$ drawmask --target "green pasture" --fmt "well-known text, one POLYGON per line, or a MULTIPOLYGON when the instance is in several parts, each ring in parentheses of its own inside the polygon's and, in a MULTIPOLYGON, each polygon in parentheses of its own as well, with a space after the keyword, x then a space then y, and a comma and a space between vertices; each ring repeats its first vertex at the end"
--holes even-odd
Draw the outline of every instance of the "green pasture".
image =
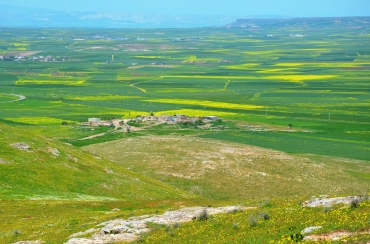
MULTIPOLYGON (((5 53, 20 51, 43 51, 32 56, 65 56, 65 62, 11 61, 2 61, 0 72, 0 101, 6 101, 12 93, 25 95, 27 99, 18 103, 2 103, 0 117, 3 122, 21 125, 35 125, 36 118, 49 118, 49 122, 38 122, 37 126, 55 126, 63 120, 77 122, 86 121, 90 117, 100 117, 104 119, 134 117, 141 114, 164 114, 168 112, 185 111, 203 111, 236 121, 286 125, 291 123, 296 127, 313 129, 311 141, 325 142, 317 132, 329 133, 346 141, 349 136, 369 129, 370 100, 368 78, 370 67, 369 51, 366 36, 352 29, 342 30, 326 27, 326 35, 315 29, 270 26, 262 30, 247 31, 240 28, 223 29, 219 28, 184 30, 180 29, 162 30, 158 35, 149 30, 73 29, 67 30, 45 29, 41 31, 7 29, 0 44, 5 53), (104 35, 111 37, 130 38, 127 40, 73 40, 95 36, 104 35), (291 33, 309 34, 304 37, 290 37, 291 33), (332 129, 333 124, 340 125, 338 129, 332 129), (311 124, 321 124, 317 128, 311 124)), ((291 149, 291 145, 277 143, 286 151, 301 151, 291 149)), ((357 147, 359 158, 368 158, 361 147, 357 147)), ((323 153, 335 154, 335 150, 324 150, 329 144, 323 143, 323 153)), ((79 138, 78 132, 70 130, 68 138, 75 132, 75 139, 79 138)), ((298 140, 305 140, 305 134, 297 134, 298 140)), ((358 143, 366 143, 366 138, 358 138, 358 143)))
POLYGON ((0 103, 4 103, 13 101, 18 99, 18 97, 12 95, 4 94, 0 94, 0 103))
POLYGON ((346 132, 326 133, 315 133, 313 136, 312 133, 292 132, 278 132, 274 133, 266 132, 246 132, 242 133, 238 132, 239 133, 219 133, 209 134, 203 137, 237 142, 267 148, 269 148, 294 154, 310 154, 325 155, 337 157, 358 159, 363 160, 369 160, 370 143, 366 139, 369 135, 368 133, 360 134, 347 134, 346 132))

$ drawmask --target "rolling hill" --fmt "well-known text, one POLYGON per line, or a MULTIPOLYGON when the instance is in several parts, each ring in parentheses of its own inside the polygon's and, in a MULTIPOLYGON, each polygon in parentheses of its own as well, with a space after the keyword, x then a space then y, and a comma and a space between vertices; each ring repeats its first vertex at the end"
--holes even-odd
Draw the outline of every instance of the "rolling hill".
POLYGON ((0 123, 0 175, 0 199, 37 199, 102 200, 143 200, 168 199, 179 197, 192 197, 191 195, 182 191, 160 182, 134 173, 120 166, 58 141, 36 134, 31 131, 17 127, 11 127, 0 123))

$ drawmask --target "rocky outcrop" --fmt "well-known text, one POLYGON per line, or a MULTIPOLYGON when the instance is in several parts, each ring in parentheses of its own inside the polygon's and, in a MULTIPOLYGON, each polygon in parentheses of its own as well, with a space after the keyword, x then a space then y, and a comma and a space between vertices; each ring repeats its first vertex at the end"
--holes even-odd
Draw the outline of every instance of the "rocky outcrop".
POLYGON ((350 205, 353 200, 357 200, 361 201, 363 197, 359 196, 349 196, 347 197, 329 198, 317 198, 310 200, 306 201, 301 205, 304 207, 318 207, 322 206, 325 207, 329 207, 336 204, 345 204, 350 205))
POLYGON ((21 150, 25 150, 26 151, 30 150, 31 147, 27 144, 23 142, 17 142, 19 143, 10 144, 11 147, 21 150))
POLYGON ((59 157, 60 155, 60 151, 58 149, 49 147, 48 149, 48 153, 49 152, 55 156, 55 157, 59 157))
POLYGON ((37 241, 20 241, 12 244, 42 244, 46 242, 39 240, 35 240, 37 241))
POLYGON ((87 234, 87 232, 76 233, 70 237, 71 239, 65 244, 101 244, 119 242, 127 242, 137 240, 141 234, 151 231, 147 223, 154 223, 164 225, 169 225, 178 224, 191 221, 195 219, 205 211, 210 215, 213 215, 238 211, 242 211, 246 209, 245 207, 235 206, 230 206, 226 207, 210 208, 199 207, 185 208, 173 211, 168 211, 161 215, 148 215, 129 218, 128 220, 118 219, 106 222, 100 224, 101 228, 97 230, 96 229, 88 230, 89 233, 96 231, 91 238, 75 238, 87 234))
POLYGON ((300 233, 305 234, 312 233, 314 231, 322 228, 322 226, 315 226, 311 227, 308 227, 301 231, 303 232, 300 233))

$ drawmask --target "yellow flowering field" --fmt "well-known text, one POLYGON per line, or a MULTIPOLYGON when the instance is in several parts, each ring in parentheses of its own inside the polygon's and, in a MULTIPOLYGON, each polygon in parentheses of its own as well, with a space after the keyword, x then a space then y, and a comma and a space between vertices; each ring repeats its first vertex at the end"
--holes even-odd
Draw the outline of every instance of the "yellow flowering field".
POLYGON ((217 116, 221 116, 224 118, 232 116, 236 116, 239 114, 235 113, 223 112, 211 110, 205 110, 187 109, 180 109, 178 110, 174 110, 160 111, 155 113, 158 114, 168 115, 179 114, 183 114, 191 117, 192 116, 213 116, 211 115, 217 116))
POLYGON ((257 73, 274 73, 284 71, 294 71, 298 69, 299 68, 268 68, 270 69, 266 69, 257 71, 257 73))
POLYGON ((143 98, 139 96, 126 96, 116 95, 112 95, 106 94, 108 95, 88 96, 65 96, 65 98, 73 100, 88 101, 99 101, 116 100, 135 99, 143 98))
POLYGON ((274 80, 282 80, 294 82, 300 82, 310 80, 319 80, 330 79, 338 77, 337 75, 277 75, 275 76, 269 76, 263 77, 263 79, 274 80))
POLYGON ((182 92, 193 93, 206 92, 208 93, 217 92, 226 91, 223 89, 213 89, 195 88, 176 88, 164 89, 162 88, 155 91, 157 93, 175 93, 182 92))
MULTIPOLYGON (((193 76, 187 75, 172 75, 170 76, 161 76, 161 78, 178 78, 195 79, 255 79, 255 77, 253 76, 223 76, 205 75, 191 75, 193 76)), ((231 67, 229 66, 223 66, 226 67, 231 67)))
POLYGON ((245 110, 258 109, 264 108, 263 106, 246 104, 239 104, 233 103, 217 102, 211 101, 195 100, 175 99, 156 99, 154 100, 145 100, 143 101, 150 102, 163 103, 174 104, 193 105, 197 105, 207 107, 217 108, 236 109, 241 109, 245 110))
POLYGON ((69 79, 65 77, 59 78, 60 77, 56 77, 50 78, 52 77, 45 79, 39 79, 25 78, 21 78, 16 81, 17 86, 18 85, 35 84, 43 85, 44 84, 54 84, 73 85, 81 85, 85 83, 85 81, 89 78, 83 77, 78 77, 78 79, 69 79))
POLYGON ((366 65, 370 65, 370 62, 299 62, 295 63, 289 62, 285 62, 287 63, 276 63, 275 66, 283 66, 287 67, 296 66, 301 66, 320 67, 360 67, 366 65))
POLYGON ((73 123, 73 121, 68 120, 64 120, 56 118, 48 117, 20 117, 18 118, 5 118, 5 120, 21 123, 23 123, 35 125, 59 125, 64 121, 69 123, 73 123))

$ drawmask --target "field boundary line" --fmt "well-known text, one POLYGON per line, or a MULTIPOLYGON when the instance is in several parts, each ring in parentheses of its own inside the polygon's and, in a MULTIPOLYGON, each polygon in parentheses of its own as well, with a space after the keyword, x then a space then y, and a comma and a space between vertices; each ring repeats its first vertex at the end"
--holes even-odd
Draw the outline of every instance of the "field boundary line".
POLYGON ((132 87, 138 89, 143 92, 145 93, 149 93, 143 88, 138 87, 135 85, 147 82, 155 81, 158 80, 163 79, 163 76, 161 76, 158 78, 149 80, 137 82, 138 83, 134 83, 130 85, 132 87))

